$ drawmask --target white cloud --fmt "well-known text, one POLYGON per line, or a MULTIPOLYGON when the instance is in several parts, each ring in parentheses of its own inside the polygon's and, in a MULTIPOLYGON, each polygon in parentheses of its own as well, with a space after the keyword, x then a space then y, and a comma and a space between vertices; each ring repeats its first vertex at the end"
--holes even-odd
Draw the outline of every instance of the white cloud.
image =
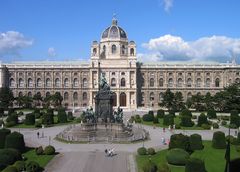
POLYGON ((148 43, 144 43, 142 46, 148 50, 148 53, 140 54, 140 58, 144 60, 154 59, 154 61, 159 60, 182 60, 201 61, 206 60, 221 61, 225 61, 229 60, 233 55, 236 56, 240 55, 240 38, 231 38, 224 36, 219 36, 203 37, 198 39, 194 41, 186 41, 181 38, 182 37, 169 35, 165 35, 158 38, 151 39, 148 43))
POLYGON ((6 55, 19 55, 19 50, 23 49, 24 48, 32 45, 34 40, 28 39, 22 34, 16 31, 8 31, 4 33, 1 33, 0 31, 0 54, 3 58, 6 55))
POLYGON ((51 57, 55 57, 57 54, 55 48, 51 47, 48 49, 48 56, 51 57))
POLYGON ((169 12, 170 9, 173 5, 173 0, 163 0, 164 10, 167 12, 169 12))

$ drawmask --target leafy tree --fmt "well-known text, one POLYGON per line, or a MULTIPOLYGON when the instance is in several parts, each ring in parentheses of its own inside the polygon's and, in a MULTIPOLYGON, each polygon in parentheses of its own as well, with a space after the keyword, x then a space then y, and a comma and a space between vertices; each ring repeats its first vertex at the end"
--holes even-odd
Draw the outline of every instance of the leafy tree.
POLYGON ((6 109, 8 109, 8 107, 12 106, 14 99, 13 93, 12 92, 9 88, 5 87, 1 88, 0 89, 0 107, 6 109))
POLYGON ((52 100, 54 106, 57 107, 61 106, 62 104, 63 98, 60 93, 61 92, 56 92, 55 94, 51 96, 51 100, 52 100))
POLYGON ((34 102, 35 100, 35 107, 39 106, 41 102, 43 99, 40 93, 35 94, 33 97, 34 102))
POLYGON ((19 107, 29 108, 33 107, 32 106, 33 99, 31 97, 27 96, 20 96, 16 98, 17 103, 19 107))
POLYGON ((179 111, 183 109, 184 107, 183 97, 181 92, 176 92, 174 95, 174 106, 176 111, 179 111))
POLYGON ((207 92, 207 93, 204 97, 204 98, 205 109, 209 110, 207 109, 213 109, 214 105, 213 104, 213 96, 212 98, 211 93, 207 92))
POLYGON ((199 111, 204 110, 203 101, 204 98, 203 95, 200 94, 200 93, 196 93, 198 94, 192 96, 192 107, 196 109, 196 111, 199 111))
POLYGON ((159 105, 165 107, 169 110, 172 110, 173 109, 174 101, 174 93, 170 91, 172 90, 168 89, 167 88, 166 92, 163 93, 163 99, 161 103, 159 103, 159 105))

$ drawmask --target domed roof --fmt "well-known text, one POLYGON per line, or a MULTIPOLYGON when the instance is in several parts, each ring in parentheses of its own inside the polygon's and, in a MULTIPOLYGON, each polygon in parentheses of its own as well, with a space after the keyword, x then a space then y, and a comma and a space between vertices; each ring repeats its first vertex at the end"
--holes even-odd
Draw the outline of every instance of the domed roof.
POLYGON ((113 17, 112 24, 112 25, 106 29, 105 30, 102 34, 102 39, 107 39, 105 38, 114 39, 127 39, 127 35, 125 31, 120 27, 117 24, 117 20, 114 18, 113 17))

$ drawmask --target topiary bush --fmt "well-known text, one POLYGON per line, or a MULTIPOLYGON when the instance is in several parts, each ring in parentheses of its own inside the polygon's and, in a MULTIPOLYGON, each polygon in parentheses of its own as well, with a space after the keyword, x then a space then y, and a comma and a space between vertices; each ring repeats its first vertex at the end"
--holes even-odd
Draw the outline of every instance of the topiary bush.
POLYGON ((13 148, 21 152, 24 152, 25 148, 24 136, 20 133, 14 131, 14 132, 6 136, 5 144, 5 148, 13 148))
POLYGON ((40 167, 38 163, 34 161, 29 161, 26 165, 26 171, 29 172, 39 172, 40 171, 40 167))
POLYGON ((157 118, 163 118, 165 114, 164 110, 160 109, 158 110, 157 111, 157 118))
POLYGON ((187 160, 185 167, 185 172, 207 172, 205 166, 204 161, 200 160, 202 159, 195 158, 191 158, 187 160))
POLYGON ((12 166, 8 166, 1 172, 18 172, 17 168, 11 165, 12 166))
POLYGON ((11 122, 7 122, 5 125, 7 128, 15 126, 17 124, 13 121, 9 121, 11 122))
POLYGON ((154 116, 153 124, 155 124, 159 123, 159 118, 155 117, 154 116))
POLYGON ((135 115, 134 119, 136 123, 141 123, 142 121, 140 115, 135 115))
POLYGON ((216 119, 217 118, 216 111, 213 109, 209 109, 207 112, 207 117, 210 119, 216 119))
POLYGON ((143 114, 142 120, 145 121, 149 122, 154 120, 154 115, 152 114, 145 114, 144 116, 143 114))
POLYGON ((13 123, 18 124, 18 117, 16 113, 15 113, 11 114, 11 115, 7 117, 6 121, 7 123, 11 122, 15 122, 13 123))
POLYGON ((15 149, 0 149, 0 170, 2 170, 9 165, 14 163, 14 162, 18 160, 22 160, 22 157, 20 153, 15 149))
POLYGON ((61 110, 62 111, 58 111, 58 116, 57 114, 58 118, 58 122, 61 123, 66 123, 67 121, 67 117, 66 112, 61 110))
POLYGON ((147 151, 149 155, 154 155, 156 153, 154 148, 148 148, 147 151))
POLYGON ((55 153, 55 148, 53 146, 49 145, 50 146, 46 146, 44 150, 44 154, 47 155, 54 155, 55 153))
POLYGON ((172 115, 165 115, 163 119, 163 125, 169 126, 170 125, 174 125, 174 116, 172 115))
POLYGON ((182 149, 176 148, 174 149, 172 149, 167 152, 166 159, 168 163, 169 164, 183 166, 185 165, 187 161, 190 157, 189 153, 182 149))
POLYGON ((238 172, 240 168, 240 158, 236 158, 232 160, 231 159, 229 166, 230 166, 230 170, 228 171, 233 172, 238 172))
POLYGON ((145 147, 141 147, 137 149, 138 154, 141 155, 146 155, 147 153, 147 149, 145 147))
POLYGON ((157 165, 155 163, 151 161, 148 161, 144 164, 143 168, 143 172, 157 172, 158 168, 157 170, 157 165))
POLYGON ((218 129, 219 127, 218 123, 213 123, 212 125, 214 129, 218 129))
POLYGON ((198 124, 196 125, 201 126, 203 125, 201 124, 208 124, 207 116, 203 113, 201 113, 198 118, 198 124))
POLYGON ((16 161, 13 166, 16 167, 17 171, 20 172, 25 171, 26 170, 25 166, 25 162, 23 161, 16 161))
POLYGON ((45 113, 47 114, 43 114, 42 119, 42 124, 47 125, 47 126, 50 125, 54 124, 54 117, 53 113, 45 113))
POLYGON ((211 126, 207 124, 202 124, 201 127, 206 130, 212 129, 211 128, 211 126))
POLYGON ((171 172, 171 170, 168 164, 166 163, 162 164, 161 163, 158 167, 158 172, 171 172))
POLYGON ((191 127, 195 124, 194 123, 191 118, 190 116, 185 116, 187 115, 179 117, 181 118, 181 120, 180 125, 186 127, 191 127))
POLYGON ((2 149, 6 146, 5 145, 6 136, 10 134, 11 132, 11 130, 5 128, 1 128, 3 129, 0 129, 0 149, 2 149))
POLYGON ((178 134, 175 134, 171 135, 170 139, 169 148, 169 149, 180 148, 185 150, 188 151, 190 150, 190 146, 189 137, 187 135, 183 135, 182 133, 178 134))
POLYGON ((191 136, 190 134, 189 140, 190 144, 190 148, 192 151, 197 150, 202 150, 204 147, 202 142, 202 138, 201 135, 197 134, 192 134, 191 136))
POLYGON ((36 155, 41 155, 45 152, 44 151, 42 146, 38 146, 40 147, 35 148, 35 151, 36 155))
POLYGON ((224 133, 220 131, 216 131, 215 133, 214 131, 212 142, 212 147, 218 149, 225 149, 226 147, 226 140, 225 135, 224 133))
POLYGON ((37 128, 41 128, 42 127, 42 123, 40 121, 36 121, 35 126, 37 128))
POLYGON ((30 114, 26 114, 24 123, 27 125, 34 125, 35 123, 35 115, 32 113, 28 113, 30 114))

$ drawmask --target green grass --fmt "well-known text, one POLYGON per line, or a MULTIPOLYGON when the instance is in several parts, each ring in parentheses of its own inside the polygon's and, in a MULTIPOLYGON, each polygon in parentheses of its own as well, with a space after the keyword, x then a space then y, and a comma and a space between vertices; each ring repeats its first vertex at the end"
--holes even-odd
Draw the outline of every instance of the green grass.
MULTIPOLYGON (((225 166, 225 162, 226 162, 224 157, 225 155, 225 149, 216 149, 212 148, 211 143, 211 141, 204 141, 204 146, 205 146, 203 150, 196 151, 190 156, 192 157, 196 157, 201 159, 204 160, 207 171, 212 172, 220 172, 224 171, 225 166)), ((148 155, 142 156, 137 155, 136 158, 137 163, 139 172, 142 172, 142 169, 145 163, 151 158, 151 161, 155 162, 157 164, 167 163, 166 158, 165 159, 168 150, 166 149, 158 152, 154 155, 150 157, 148 155)), ((240 158, 240 153, 236 151, 235 145, 234 147, 232 144, 231 149, 231 159, 238 158, 236 157, 240 158)), ((171 165, 170 164, 171 172, 183 172, 185 171, 185 167, 179 167, 171 165)))
MULTIPOLYGON (((167 125, 163 125, 163 119, 159 119, 159 123, 157 124, 153 124, 153 122, 150 122, 142 121, 142 124, 151 126, 155 125, 157 127, 163 127, 168 128, 168 127, 167 125)), ((199 127, 195 125, 192 127, 182 127, 181 125, 181 129, 186 130, 205 130, 201 127, 199 127)), ((179 124, 179 126, 181 121, 179 116, 176 116, 174 119, 174 123, 177 124, 179 124)))
POLYGON ((56 155, 36 155, 35 150, 31 148, 32 149, 30 149, 22 155, 25 155, 23 156, 27 158, 26 162, 30 161, 34 161, 38 163, 39 163, 40 167, 44 168, 53 158, 56 155))

